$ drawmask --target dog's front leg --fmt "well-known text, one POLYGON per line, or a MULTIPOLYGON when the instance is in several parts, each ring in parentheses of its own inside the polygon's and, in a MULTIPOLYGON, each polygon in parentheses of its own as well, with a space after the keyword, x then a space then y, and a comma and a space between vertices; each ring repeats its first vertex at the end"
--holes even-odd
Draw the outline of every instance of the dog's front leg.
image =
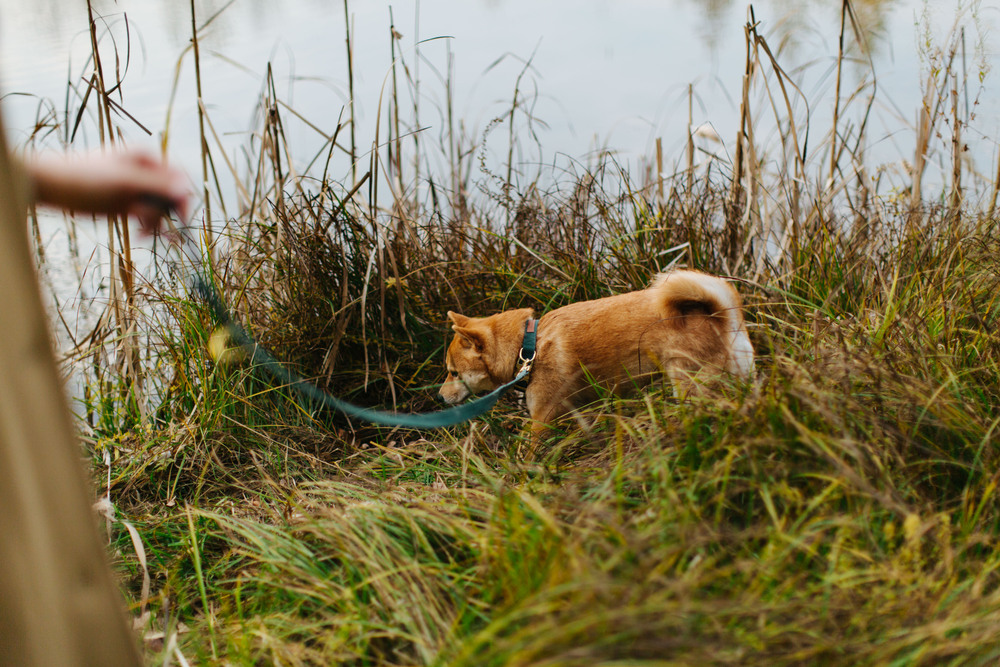
POLYGON ((558 387, 552 387, 546 382, 533 382, 528 388, 525 395, 525 400, 532 422, 530 430, 531 451, 536 451, 541 445, 543 440, 552 430, 552 424, 560 418, 571 412, 575 406, 570 396, 573 396, 575 387, 568 383, 558 387))

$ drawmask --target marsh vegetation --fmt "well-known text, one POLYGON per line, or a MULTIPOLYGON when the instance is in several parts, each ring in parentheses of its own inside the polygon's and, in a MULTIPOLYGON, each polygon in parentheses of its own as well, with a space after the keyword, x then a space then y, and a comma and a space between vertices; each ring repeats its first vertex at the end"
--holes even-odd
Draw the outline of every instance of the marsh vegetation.
MULTIPOLYGON (((476 136, 466 135, 449 107, 437 110, 444 128, 432 136, 420 131, 410 56, 395 51, 375 137, 357 136, 348 106, 335 126, 312 125, 324 139, 315 155, 291 156, 284 129, 304 120, 265 75, 254 134, 238 157, 219 150, 210 112, 200 108, 203 213, 194 223, 200 269, 210 274, 238 320, 284 363, 336 396, 361 404, 408 411, 430 411, 442 371, 447 309, 479 314, 528 305, 538 310, 644 287, 658 270, 682 265, 732 277, 743 295, 759 362, 751 383, 730 382, 719 396, 676 401, 668 387, 589 406, 587 422, 565 424, 536 457, 524 453, 526 417, 515 399, 468 425, 425 433, 370 426, 319 410, 243 362, 218 363, 207 350, 217 326, 208 308, 186 290, 193 254, 164 249, 155 280, 134 272, 126 226, 108 221, 114 258, 109 312, 73 355, 88 368, 80 419, 96 485, 117 510, 107 527, 112 554, 151 664, 413 665, 630 664, 990 664, 1000 656, 1000 499, 997 495, 1000 399, 998 179, 968 170, 962 146, 985 69, 970 46, 975 14, 962 14, 947 41, 927 44, 928 70, 914 128, 916 153, 902 156, 906 188, 865 159, 876 79, 864 76, 856 90, 838 85, 848 51, 863 67, 865 46, 851 2, 844 1, 833 97, 807 100, 753 20, 748 20, 738 127, 717 128, 729 150, 710 155, 693 129, 680 158, 657 153, 641 173, 630 173, 605 152, 526 178, 517 160, 519 142, 531 141, 530 104, 515 80, 508 110, 476 136), (945 181, 922 186, 928 160, 947 165, 945 181), (805 111, 822 107, 831 123, 818 128, 805 111), (352 168, 334 173, 333 156, 348 156, 352 168)), ((111 65, 97 57, 76 102, 79 119, 95 118, 104 142, 114 143, 122 115, 111 65)), ((196 30, 188 58, 199 59, 196 30)))

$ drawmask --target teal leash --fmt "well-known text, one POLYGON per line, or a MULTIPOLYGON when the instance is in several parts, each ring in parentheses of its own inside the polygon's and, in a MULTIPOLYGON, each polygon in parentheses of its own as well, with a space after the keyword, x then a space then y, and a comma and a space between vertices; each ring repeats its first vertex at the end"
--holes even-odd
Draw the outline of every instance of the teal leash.
POLYGON ((438 428, 458 424, 472 419, 490 410, 507 391, 522 383, 526 386, 536 353, 537 320, 530 319, 526 322, 524 339, 519 357, 522 365, 515 378, 482 397, 462 405, 439 411, 427 413, 400 413, 376 410, 355 405, 333 396, 284 366, 262 347, 232 318, 217 291, 200 273, 196 273, 191 287, 211 309, 218 322, 227 329, 233 342, 245 349, 252 350, 251 365, 261 369, 279 383, 287 386, 316 405, 337 411, 352 417, 380 425, 422 429, 438 428))

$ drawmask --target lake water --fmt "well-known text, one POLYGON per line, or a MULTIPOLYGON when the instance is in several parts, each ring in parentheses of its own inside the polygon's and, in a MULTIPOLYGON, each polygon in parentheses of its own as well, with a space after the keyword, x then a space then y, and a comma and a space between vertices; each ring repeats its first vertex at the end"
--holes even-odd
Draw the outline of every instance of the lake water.
MULTIPOLYGON (((723 0, 425 0, 392 4, 379 0, 354 0, 348 5, 353 28, 359 143, 369 144, 390 64, 390 20, 401 36, 396 48, 420 82, 421 125, 432 140, 442 133, 445 91, 442 79, 452 55, 455 111, 473 137, 509 107, 518 75, 529 57, 532 63, 522 82, 522 92, 537 97, 531 109, 540 122, 536 127, 542 161, 562 153, 577 158, 602 145, 618 151, 628 166, 651 154, 659 137, 669 159, 682 152, 687 132, 687 85, 694 84, 694 124, 710 122, 724 138, 735 134, 745 50, 743 26, 748 17, 748 4, 723 0), (414 56, 418 39, 421 61, 414 56)), ((339 0, 234 1, 200 0, 195 5, 199 24, 222 10, 201 37, 204 98, 215 125, 233 151, 247 138, 266 67, 270 62, 283 99, 326 132, 331 131, 348 97, 344 3, 339 0)), ((197 125, 191 57, 181 58, 191 36, 190 5, 177 0, 95 0, 94 9, 115 39, 121 57, 129 44, 130 63, 124 78, 124 107, 155 135, 163 131, 177 61, 182 60, 169 146, 173 158, 197 172, 197 125)), ((932 35, 940 39, 954 20, 956 3, 868 0, 856 3, 860 21, 869 34, 879 90, 870 137, 883 138, 875 159, 894 160, 908 155, 920 97, 921 63, 917 47, 925 38, 921 15, 930 6, 932 35)), ((53 100, 60 111, 64 110, 67 79, 80 80, 89 48, 86 2, 0 0, 0 86, 5 93, 25 93, 53 100)), ((831 102, 841 3, 804 0, 771 0, 753 4, 755 16, 774 48, 782 45, 781 63, 803 81, 803 91, 822 117, 831 102)), ((974 129, 989 145, 972 147, 989 172, 1000 122, 997 94, 982 96, 974 129)), ((34 124, 38 98, 10 97, 3 102, 15 140, 34 124)), ((1000 17, 996 3, 982 3, 974 15, 988 32, 1000 17)), ((157 141, 123 120, 130 144, 157 147, 157 141)), ((294 142, 307 145, 317 137, 302 124, 290 123, 294 142)), ((984 47, 988 63, 994 59, 996 36, 989 32, 984 47)), ((977 76, 972 54, 976 36, 967 38, 971 75, 977 76)), ((110 67, 112 44, 104 38, 105 67, 110 67)))
MULTIPOLYGON (((519 75, 522 99, 527 94, 537 141, 522 141, 521 162, 526 165, 586 158, 600 147, 615 151, 619 162, 635 173, 652 158, 657 138, 663 141, 666 172, 681 161, 688 130, 688 89, 694 90, 693 124, 710 123, 728 143, 735 137, 745 56, 744 27, 749 15, 747 3, 720 0, 427 0, 393 3, 376 0, 350 0, 348 11, 352 27, 358 143, 362 150, 369 148, 390 72, 390 25, 400 34, 395 50, 419 84, 419 123, 424 141, 439 142, 446 132, 446 78, 450 66, 454 112, 469 136, 478 139, 493 119, 508 112, 519 75)), ((205 104, 228 154, 237 156, 255 125, 256 107, 269 63, 282 100, 326 133, 332 133, 348 99, 345 8, 342 0, 196 0, 198 25, 218 14, 200 35, 205 104)), ((93 0, 101 27, 104 69, 124 72, 122 105, 152 136, 128 120, 118 119, 129 145, 158 151, 175 78, 178 85, 167 141, 169 159, 200 175, 195 84, 189 46, 192 21, 190 3, 176 0, 93 0)), ((68 81, 80 89, 90 51, 86 2, 0 0, 0 87, 6 94, 2 106, 13 142, 25 143, 39 118, 51 110, 64 121, 68 81)), ((921 44, 942 44, 956 16, 956 3, 907 0, 867 0, 855 3, 879 86, 869 129, 868 157, 876 164, 894 165, 912 156, 921 82, 928 64, 920 57, 921 44)), ((752 5, 756 21, 809 102, 816 144, 830 126, 841 3, 806 0, 770 0, 752 5)), ((995 63, 998 2, 982 2, 965 15, 970 102, 976 114, 965 135, 975 170, 994 175, 1000 117, 999 73, 986 74, 984 91, 977 86, 982 67, 995 63), (976 25, 986 38, 978 44, 976 25)), ((58 224, 43 228, 52 261, 48 276, 56 291, 74 288, 79 274, 59 259, 66 246, 58 224)), ((285 114, 293 154, 305 163, 320 143, 315 131, 285 114)), ((871 71, 856 50, 854 62, 846 67, 845 93, 871 71)), ((89 274, 101 278, 100 232, 83 243, 99 257, 89 274)), ((79 146, 95 145, 97 136, 91 121, 74 143, 79 146)), ((332 174, 347 181, 350 167, 341 161, 332 174)), ((59 146, 59 134, 54 132, 42 145, 59 146)), ((944 180, 931 164, 927 178, 944 180)), ((522 116, 522 140, 529 134, 522 116)))

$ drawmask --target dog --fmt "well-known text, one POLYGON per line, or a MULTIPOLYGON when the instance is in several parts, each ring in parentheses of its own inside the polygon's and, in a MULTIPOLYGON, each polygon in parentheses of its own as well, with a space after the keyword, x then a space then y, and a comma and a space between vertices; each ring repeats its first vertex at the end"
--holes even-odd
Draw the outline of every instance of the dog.
MULTIPOLYGON (((754 368, 754 353, 743 317, 741 299, 737 291, 724 279, 688 269, 658 274, 647 289, 567 305, 543 315, 537 323, 537 351, 524 397, 532 421, 532 439, 537 443, 549 424, 599 397, 597 387, 621 396, 650 383, 658 373, 667 375, 678 395, 700 390, 726 374, 748 379, 754 368)), ((535 318, 532 308, 522 308, 480 318, 467 317, 449 310, 447 314, 455 334, 446 352, 447 376, 438 397, 453 405, 473 394, 491 391, 515 378, 527 320, 535 318)))

